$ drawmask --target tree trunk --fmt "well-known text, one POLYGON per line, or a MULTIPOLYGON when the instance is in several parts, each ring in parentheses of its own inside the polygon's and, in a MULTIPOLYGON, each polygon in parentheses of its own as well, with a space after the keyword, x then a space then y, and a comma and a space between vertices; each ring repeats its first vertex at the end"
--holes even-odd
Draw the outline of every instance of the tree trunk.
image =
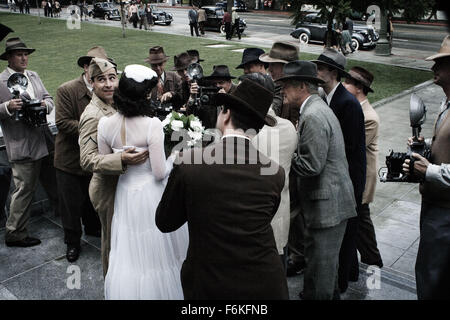
POLYGON ((331 48, 332 46, 333 28, 333 20, 336 12, 336 8, 334 6, 332 10, 330 13, 329 13, 327 21, 327 29, 326 46, 327 48, 331 48))

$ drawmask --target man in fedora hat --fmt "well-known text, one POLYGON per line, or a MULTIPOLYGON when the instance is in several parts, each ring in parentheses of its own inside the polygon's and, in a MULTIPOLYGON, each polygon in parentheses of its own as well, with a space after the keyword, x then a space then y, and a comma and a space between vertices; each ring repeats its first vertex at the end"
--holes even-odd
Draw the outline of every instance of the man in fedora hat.
MULTIPOLYGON (((297 46, 288 42, 276 41, 272 46, 269 53, 265 53, 260 56, 259 60, 269 64, 268 70, 275 84, 274 91, 274 99, 271 107, 277 115, 285 119, 289 119, 295 127, 298 121, 298 106, 283 104, 283 97, 281 93, 281 84, 276 81, 283 76, 283 66, 289 62, 299 60, 299 50, 297 46)), ((292 170, 290 173, 291 179, 289 179, 290 204, 289 209, 291 216, 289 242, 289 251, 287 263, 287 275, 292 276, 304 268, 303 240, 304 230, 304 223, 298 209, 298 193, 296 189, 296 179, 292 170)))
POLYGON ((275 125, 275 119, 266 116, 274 94, 252 80, 243 80, 232 94, 219 93, 216 101, 219 106, 216 128, 223 134, 221 141, 204 148, 196 148, 180 154, 172 171, 165 190, 156 212, 156 225, 163 232, 170 232, 180 228, 187 220, 190 240, 188 252, 181 271, 181 279, 185 299, 288 299, 288 292, 282 264, 279 258, 272 229, 270 223, 279 205, 281 191, 284 184, 284 170, 254 148, 248 135, 249 129, 255 133, 266 124, 271 126, 275 125), (199 158, 199 162, 191 161, 199 158))
MULTIPOLYGON (((274 82, 276 82, 283 75, 282 71, 285 64, 299 59, 299 50, 297 46, 288 42, 276 41, 272 46, 271 50, 267 53, 262 54, 258 59, 261 61, 269 64, 268 70, 274 82)), ((287 119, 295 118, 293 123, 295 126, 298 115, 298 109, 293 117, 291 117, 290 110, 286 105, 283 111, 283 98, 280 93, 281 89, 281 84, 275 83, 274 100, 271 107, 277 115, 287 119)))
MULTIPOLYGON (((317 60, 312 61, 317 65, 318 73, 318 77, 323 80, 322 87, 326 95, 326 102, 333 111, 339 121, 342 131, 344 139, 346 155, 350 177, 352 181, 357 208, 357 212, 361 211, 362 199, 362 195, 365 187, 366 173, 366 155, 365 138, 364 115, 360 104, 356 98, 350 93, 345 88, 340 82, 342 77, 349 76, 345 69, 346 63, 346 59, 344 55, 334 49, 326 48, 317 60)), ((342 294, 348 289, 348 281, 358 281, 359 269, 356 244, 358 219, 356 218, 349 219, 340 254, 339 275, 339 287, 342 294)))
POLYGON ((154 46, 149 49, 149 57, 144 60, 149 63, 152 69, 157 73, 159 81, 156 87, 151 91, 151 99, 155 101, 157 100, 163 102, 171 102, 175 108, 179 108, 183 105, 182 92, 182 79, 176 72, 170 71, 165 71, 165 67, 166 63, 169 58, 165 53, 163 47, 159 46, 154 46))
POLYGON ((80 166, 80 148, 78 142, 79 135, 78 128, 80 117, 92 98, 92 86, 90 82, 91 78, 89 74, 89 65, 93 57, 109 59, 103 47, 94 45, 85 55, 80 57, 77 62, 78 66, 83 69, 83 73, 78 77, 61 85, 57 90, 55 102, 55 119, 58 130, 55 142, 55 153, 54 162, 58 184, 58 196, 63 227, 65 236, 64 240, 67 246, 66 257, 69 262, 77 261, 80 251, 80 240, 82 233, 80 218, 84 226, 84 231, 86 235, 101 237, 101 225, 98 216, 93 207, 89 198, 88 187, 93 173, 82 170, 80 166))
MULTIPOLYGON (((431 149, 431 155, 429 160, 416 153, 411 154, 415 161, 413 166, 415 174, 423 178, 419 188, 422 196, 422 203, 420 217, 420 240, 415 268, 418 299, 424 300, 435 299, 450 299, 450 278, 449 274, 450 266, 450 202, 449 198, 450 186, 450 36, 446 36, 438 53, 427 58, 428 61, 433 60, 434 84, 441 86, 446 96, 442 101, 434 129, 433 138, 424 140, 431 149)), ((406 160, 403 166, 404 172, 409 173, 410 160, 406 160)), ((413 142, 411 137, 409 143, 413 142)))
POLYGON ((192 63, 192 58, 188 52, 183 52, 178 55, 174 56, 174 66, 171 71, 175 71, 182 80, 181 85, 182 98, 181 103, 183 106, 187 102, 190 96, 190 92, 191 80, 188 75, 187 70, 188 66, 192 63))
MULTIPOLYGON (((224 65, 213 66, 213 71, 211 75, 201 78, 199 83, 195 82, 191 83, 190 91, 190 95, 189 99, 187 103, 187 113, 193 113, 194 105, 196 101, 195 98, 199 91, 199 85, 205 85, 203 86, 211 85, 217 88, 219 93, 232 93, 237 87, 232 81, 235 77, 230 75, 229 71, 228 66, 224 65)), ((216 122, 217 116, 217 112, 216 108, 206 106, 197 111, 198 115, 202 121, 206 128, 214 128, 216 122)))
POLYGON ((367 97, 368 93, 373 91, 371 87, 374 77, 369 71, 361 67, 357 66, 350 69, 343 85, 349 92, 355 96, 360 103, 364 114, 365 131, 366 139, 366 183, 362 199, 362 205, 358 217, 357 248, 361 255, 361 261, 366 264, 371 265, 376 265, 381 268, 383 265, 381 256, 377 246, 375 231, 370 215, 370 210, 369 205, 373 200, 378 177, 377 173, 378 153, 378 138, 379 118, 376 112, 372 107, 367 97))
POLYGON ((57 212, 56 181, 53 165, 53 137, 48 126, 32 127, 23 122, 15 120, 15 112, 21 109, 23 104, 22 100, 13 98, 7 86, 8 78, 15 73, 21 73, 28 79, 27 91, 22 95, 28 99, 37 99, 42 101, 41 105, 47 107, 47 115, 54 109, 53 99, 48 93, 37 73, 27 69, 30 54, 36 50, 29 47, 18 37, 7 39, 5 52, 0 55, 0 60, 8 60, 8 66, 0 75, 0 121, 9 161, 12 169, 15 188, 11 198, 10 213, 6 223, 5 242, 7 246, 28 247, 38 245, 41 241, 28 235, 27 226, 30 215, 29 208, 39 180, 44 187, 57 212))
POLYGON ((111 225, 114 208, 114 203, 115 191, 119 175, 125 171, 128 165, 138 164, 148 159, 148 151, 135 152, 135 148, 131 148, 125 151, 111 154, 99 154, 97 140, 97 131, 98 123, 101 117, 112 115, 117 111, 112 107, 114 91, 118 85, 118 81, 116 65, 108 60, 94 56, 91 60, 88 71, 92 87, 92 99, 80 116, 79 127, 80 163, 82 170, 94 173, 89 184, 89 196, 93 206, 99 216, 102 227, 102 241, 101 248, 103 268, 104 275, 106 275, 108 267, 111 236, 111 225))
POLYGON ((317 94, 318 84, 323 84, 323 80, 318 78, 316 65, 308 61, 293 61, 285 65, 283 69, 284 76, 280 78, 285 103, 294 103, 299 105, 300 115, 298 126, 298 144, 297 151, 293 158, 291 168, 299 178, 298 188, 301 210, 305 223, 304 253, 306 262, 304 281, 304 289, 301 295, 302 299, 323 300, 329 300, 340 297, 337 285, 339 252, 344 235, 348 219, 356 216, 354 195, 345 154, 343 137, 339 122, 334 114, 317 94))
POLYGON ((266 68, 266 63, 262 62, 259 58, 261 55, 265 53, 263 49, 257 48, 248 48, 244 49, 241 63, 235 69, 244 69, 244 74, 258 72, 263 74, 267 74, 266 68))

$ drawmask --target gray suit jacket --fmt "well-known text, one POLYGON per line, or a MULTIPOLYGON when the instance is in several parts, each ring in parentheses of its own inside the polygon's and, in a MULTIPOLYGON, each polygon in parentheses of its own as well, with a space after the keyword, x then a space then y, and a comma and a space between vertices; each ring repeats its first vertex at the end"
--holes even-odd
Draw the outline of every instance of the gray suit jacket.
POLYGON ((306 226, 310 228, 326 228, 336 226, 346 219, 356 216, 356 204, 351 180, 349 174, 342 133, 339 122, 333 112, 318 95, 313 94, 303 107, 299 121, 298 131, 299 139, 297 151, 293 159, 292 168, 298 176, 298 185, 300 203, 306 226))
MULTIPOLYGON (((48 155, 48 150, 45 138, 45 130, 50 130, 46 126, 35 128, 27 125, 21 121, 15 121, 13 112, 10 116, 6 109, 6 102, 10 100, 12 96, 7 87, 7 81, 10 75, 9 71, 6 68, 0 75, 0 121, 7 151, 8 157, 10 162, 17 162, 32 161, 40 159, 48 155)), ((36 99, 43 100, 47 103, 47 112, 50 113, 54 107, 54 101, 45 88, 37 72, 26 70, 35 93, 36 99)))

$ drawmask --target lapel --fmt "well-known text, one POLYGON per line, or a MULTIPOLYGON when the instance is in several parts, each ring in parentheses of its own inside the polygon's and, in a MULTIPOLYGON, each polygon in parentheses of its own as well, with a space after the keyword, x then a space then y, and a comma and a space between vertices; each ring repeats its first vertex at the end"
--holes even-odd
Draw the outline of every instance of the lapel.
POLYGON ((83 74, 82 74, 78 80, 77 85, 78 85, 77 94, 77 100, 79 101, 83 99, 86 95, 89 99, 89 101, 92 97, 92 93, 87 87, 84 81, 83 74))
MULTIPOLYGON (((341 99, 342 95, 343 94, 342 89, 345 89, 341 83, 339 83, 336 89, 330 102, 329 107, 334 110, 335 110, 338 108, 340 99, 341 99)), ((325 102, 326 104, 326 99, 325 102)))
POLYGON ((303 107, 301 111, 301 113, 299 113, 299 118, 297 128, 297 132, 300 133, 300 122, 304 119, 304 115, 307 110, 310 106, 312 104, 318 99, 322 99, 316 94, 312 94, 309 98, 308 100, 303 107))

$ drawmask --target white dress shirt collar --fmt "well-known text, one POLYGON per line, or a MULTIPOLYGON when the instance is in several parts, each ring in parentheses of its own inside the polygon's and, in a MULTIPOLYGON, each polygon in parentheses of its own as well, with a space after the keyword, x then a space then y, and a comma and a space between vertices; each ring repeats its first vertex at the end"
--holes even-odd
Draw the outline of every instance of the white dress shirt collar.
POLYGON ((327 100, 327 104, 330 105, 331 101, 336 90, 340 83, 338 81, 338 83, 331 92, 327 95, 326 100, 327 100))

